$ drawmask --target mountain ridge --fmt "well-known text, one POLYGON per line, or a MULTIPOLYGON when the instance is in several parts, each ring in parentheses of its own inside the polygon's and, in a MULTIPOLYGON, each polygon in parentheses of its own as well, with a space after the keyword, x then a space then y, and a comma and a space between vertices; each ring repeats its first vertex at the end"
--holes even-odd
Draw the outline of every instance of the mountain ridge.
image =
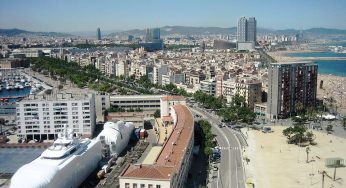
POLYGON ((13 29, 0 29, 0 36, 14 37, 29 36, 27 35, 35 36, 39 36, 56 37, 65 37, 74 36, 72 35, 67 33, 57 32, 39 32, 29 31, 21 29, 15 28, 11 28, 13 29))
MULTIPOLYGON (((212 34, 236 34, 237 27, 231 27, 227 28, 219 27, 202 27, 182 26, 164 26, 160 27, 161 31, 161 35, 179 34, 182 35, 191 35, 212 34)), ((346 35, 346 30, 340 29, 329 28, 315 27, 317 28, 303 29, 305 30, 291 29, 282 29, 278 30, 263 28, 257 28, 257 32, 260 34, 270 33, 275 34, 296 34, 301 32, 310 34, 319 35, 336 35, 340 34, 342 35, 346 35)), ((145 35, 145 29, 131 29, 133 30, 122 31, 109 34, 109 36, 122 35, 145 35)))

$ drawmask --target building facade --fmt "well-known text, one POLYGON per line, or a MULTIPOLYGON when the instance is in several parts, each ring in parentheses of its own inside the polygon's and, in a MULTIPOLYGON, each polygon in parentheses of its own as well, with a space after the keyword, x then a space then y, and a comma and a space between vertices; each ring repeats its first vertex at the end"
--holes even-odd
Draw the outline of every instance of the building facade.
POLYGON ((314 107, 316 105, 317 85, 317 81, 318 67, 316 64, 309 62, 293 62, 291 63, 273 63, 269 65, 268 72, 269 76, 268 87, 267 117, 271 119, 286 118, 296 114, 300 110, 299 108, 305 109, 310 106, 314 107))
POLYGON ((240 42, 246 42, 247 40, 247 33, 246 35, 247 27, 247 19, 245 17, 241 17, 238 21, 237 34, 237 41, 240 42))
POLYGON ((235 87, 235 93, 237 93, 244 98, 247 105, 250 109, 254 109, 255 102, 256 103, 260 103, 262 98, 262 92, 261 87, 262 89, 262 84, 261 82, 257 80, 253 81, 252 80, 244 83, 238 82, 236 82, 235 87))
POLYGON ((132 164, 127 166, 120 175, 119 178, 120 188, 177 188, 184 187, 192 161, 192 151, 194 144, 194 121, 193 116, 188 107, 181 104, 173 105, 171 116, 173 120, 174 127, 172 132, 163 146, 159 154, 153 164, 132 164))
POLYGON ((257 26, 257 22, 255 18, 253 17, 249 17, 248 19, 244 17, 242 17, 238 20, 237 37, 238 41, 237 45, 237 49, 240 50, 249 50, 254 49, 254 47, 256 44, 257 26))
POLYGON ((63 130, 65 123, 68 127, 73 129, 75 133, 80 134, 84 137, 92 137, 94 132, 96 122, 95 121, 95 98, 94 94, 81 94, 60 93, 53 95, 45 97, 47 98, 31 96, 26 99, 18 102, 16 107, 17 115, 17 136, 24 139, 36 139, 38 140, 55 139, 59 133, 63 130))

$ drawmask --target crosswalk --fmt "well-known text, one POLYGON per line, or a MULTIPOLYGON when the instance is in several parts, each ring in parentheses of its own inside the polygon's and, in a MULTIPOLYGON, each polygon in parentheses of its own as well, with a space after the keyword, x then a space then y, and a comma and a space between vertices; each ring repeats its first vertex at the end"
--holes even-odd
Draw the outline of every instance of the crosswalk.
POLYGON ((222 150, 226 150, 230 149, 235 150, 240 150, 240 148, 238 147, 218 147, 222 150))

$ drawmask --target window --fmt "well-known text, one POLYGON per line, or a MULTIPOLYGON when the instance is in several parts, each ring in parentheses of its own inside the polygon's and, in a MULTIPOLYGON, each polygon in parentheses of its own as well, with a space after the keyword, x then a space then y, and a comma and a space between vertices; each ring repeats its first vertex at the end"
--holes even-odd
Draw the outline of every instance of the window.
POLYGON ((145 188, 145 184, 141 184, 140 187, 141 188, 145 188))
POLYGON ((137 188, 137 184, 135 183, 134 182, 132 187, 134 188, 137 188))
POLYGON ((156 185, 156 188, 161 188, 161 185, 156 185))
POLYGON ((130 188, 130 184, 129 183, 125 183, 125 188, 130 188))
POLYGON ((153 188, 153 184, 148 184, 148 188, 153 188))

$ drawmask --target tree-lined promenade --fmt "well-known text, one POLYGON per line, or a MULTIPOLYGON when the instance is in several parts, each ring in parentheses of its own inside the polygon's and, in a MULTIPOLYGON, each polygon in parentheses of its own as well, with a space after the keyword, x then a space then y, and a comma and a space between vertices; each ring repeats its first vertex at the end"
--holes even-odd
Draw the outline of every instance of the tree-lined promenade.
POLYGON ((252 109, 247 108, 244 98, 238 95, 235 95, 231 103, 227 105, 225 99, 219 97, 215 97, 204 93, 202 91, 198 91, 193 95, 187 93, 184 89, 178 88, 175 84, 160 85, 151 83, 147 76, 143 76, 136 80, 133 75, 126 78, 123 76, 117 77, 113 76, 109 77, 106 76, 92 65, 81 67, 77 62, 69 62, 59 59, 48 57, 41 57, 37 58, 29 58, 32 70, 43 74, 50 77, 54 80, 58 80, 62 83, 65 83, 67 79, 80 88, 88 87, 97 91, 111 93, 115 92, 122 95, 133 94, 160 94, 181 95, 187 97, 193 97, 196 101, 201 103, 206 108, 215 110, 219 116, 220 116, 227 122, 241 122, 251 124, 254 120, 256 116, 252 109))

